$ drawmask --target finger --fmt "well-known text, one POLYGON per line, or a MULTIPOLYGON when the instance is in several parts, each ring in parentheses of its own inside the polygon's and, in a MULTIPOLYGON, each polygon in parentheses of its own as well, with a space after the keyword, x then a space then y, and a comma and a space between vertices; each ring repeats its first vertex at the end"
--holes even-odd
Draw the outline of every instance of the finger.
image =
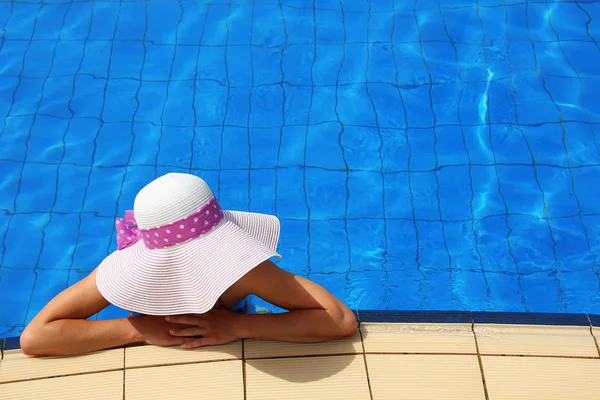
POLYGON ((203 327, 189 327, 191 328, 175 329, 170 329, 170 333, 172 336, 187 337, 201 336, 205 336, 207 332, 207 329, 203 327))
POLYGON ((173 323, 175 323, 185 325, 190 325, 194 326, 199 324, 199 318, 191 315, 178 315, 176 316, 169 316, 165 317, 166 321, 173 323))
POLYGON ((171 346, 180 346, 191 341, 190 338, 178 337, 173 337, 168 340, 168 342, 164 345, 168 347, 171 346))
POLYGON ((205 338, 201 338, 193 340, 183 344, 181 347, 185 349, 192 349, 200 347, 209 346, 215 344, 213 338, 211 337, 207 337, 205 338))

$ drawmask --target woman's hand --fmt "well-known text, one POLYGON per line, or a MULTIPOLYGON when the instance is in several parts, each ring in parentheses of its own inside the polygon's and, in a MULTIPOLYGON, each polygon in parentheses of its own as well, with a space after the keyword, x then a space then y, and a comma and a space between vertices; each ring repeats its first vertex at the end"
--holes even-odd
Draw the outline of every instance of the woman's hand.
POLYGON ((184 340, 187 342, 182 345, 183 348, 188 349, 211 345, 220 345, 230 343, 239 340, 243 338, 243 332, 240 315, 224 309, 215 309, 204 314, 200 314, 173 316, 166 317, 166 321, 170 323, 185 325, 189 327, 171 329, 170 332, 174 339, 184 340))
POLYGON ((141 316, 129 318, 128 320, 139 333, 139 342, 152 345, 165 347, 170 346, 181 345, 192 340, 191 338, 179 337, 175 337, 170 334, 171 329, 189 328, 189 325, 184 325, 173 323, 166 321, 164 317, 160 316, 141 316))

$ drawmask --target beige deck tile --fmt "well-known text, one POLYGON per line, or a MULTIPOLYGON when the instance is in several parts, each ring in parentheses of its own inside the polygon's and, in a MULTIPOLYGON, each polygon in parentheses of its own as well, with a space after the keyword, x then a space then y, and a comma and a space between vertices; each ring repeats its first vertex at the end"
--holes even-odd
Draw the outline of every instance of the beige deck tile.
POLYGON ((241 341, 222 346, 213 346, 187 350, 177 347, 139 346, 125 348, 125 364, 126 368, 146 366, 155 366, 186 363, 225 360, 238 360, 242 358, 242 346, 241 341))
POLYGON ((246 374, 246 388, 248 400, 291 399, 299 400, 306 399, 322 399, 333 400, 337 399, 352 400, 369 400, 370 396, 363 355, 347 355, 345 356, 334 356, 253 360, 247 361, 246 374))
POLYGON ((485 396, 478 359, 476 355, 407 355, 385 354, 367 354, 367 364, 373 396, 374 400, 389 400, 406 399, 417 400, 426 399, 437 400, 441 399, 474 400, 485 400, 485 396))
POLYGON ((45 357, 35 358, 26 356, 19 350, 15 350, 5 351, 4 358, 0 363, 0 383, 40 378, 61 376, 89 372, 96 372, 109 371, 123 368, 124 349, 113 349, 115 350, 102 351, 81 356, 61 357, 45 357))
POLYGON ((596 400, 600 398, 598 390, 598 377, 600 377, 600 360, 590 359, 547 358, 525 357, 505 357, 483 356, 482 361, 490 400, 524 400, 539 399, 550 400, 559 399, 596 400))
POLYGON ((364 341, 365 351, 373 353, 449 353, 476 354, 477 350, 471 324, 396 324, 374 323, 366 323, 361 325, 364 341))
POLYGON ((40 400, 119 400, 123 399, 123 371, 115 371, 111 372, 107 372, 63 377, 20 382, 0 384, 0 400, 29 400, 33 399, 40 400))
POLYGON ((598 354, 600 357, 600 328, 594 327, 592 329, 592 333, 595 339, 595 343, 597 348, 598 354))
POLYGON ((298 343, 280 342, 253 340, 246 340, 244 347, 245 355, 246 359, 279 357, 284 356, 330 355, 341 354, 352 354, 363 353, 362 345, 360 335, 358 331, 353 337, 320 343, 312 343, 308 344, 298 343))
POLYGON ((234 360, 233 361, 213 362, 205 363, 134 369, 127 369, 125 373, 125 399, 130 400, 154 400, 177 399, 212 400, 217 399, 242 400, 244 396, 242 361, 234 360))
POLYGON ((476 325, 475 330, 481 354, 494 355, 502 354, 509 355, 533 355, 598 357, 598 353, 592 336, 589 327, 513 325, 476 325))

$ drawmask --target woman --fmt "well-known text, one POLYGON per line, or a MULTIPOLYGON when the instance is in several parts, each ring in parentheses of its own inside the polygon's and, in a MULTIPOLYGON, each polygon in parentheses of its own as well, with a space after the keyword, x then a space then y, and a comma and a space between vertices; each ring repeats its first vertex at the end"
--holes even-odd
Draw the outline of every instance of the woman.
POLYGON ((252 213, 222 210, 209 187, 202 179, 190 174, 170 173, 151 182, 136 195, 134 211, 126 211, 125 218, 116 220, 118 249, 107 257, 91 274, 55 297, 29 324, 21 336, 21 346, 24 353, 31 356, 74 355, 136 343, 143 343, 161 346, 180 346, 187 349, 228 343, 245 338, 299 342, 313 342, 324 341, 353 335, 357 328, 357 321, 353 313, 340 301, 318 284, 280 269, 269 260, 273 256, 280 257, 276 250, 279 237, 279 220, 274 216, 252 213), (251 294, 289 311, 281 314, 249 315, 229 311, 251 294), (92 315, 112 304, 132 312, 131 318, 109 320, 86 320, 92 315))

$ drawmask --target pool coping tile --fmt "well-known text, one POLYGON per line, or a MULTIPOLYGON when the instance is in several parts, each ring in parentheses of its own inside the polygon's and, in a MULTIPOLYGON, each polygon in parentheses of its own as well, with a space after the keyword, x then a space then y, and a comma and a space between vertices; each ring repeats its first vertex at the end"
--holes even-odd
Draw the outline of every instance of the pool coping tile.
POLYGON ((591 323, 593 327, 597 327, 600 328, 600 315, 592 314, 588 314, 589 320, 591 323))
POLYGON ((521 325, 548 325, 571 326, 590 326, 587 314, 546 313, 516 313, 494 312, 474 312, 472 313, 475 324, 498 324, 521 325))
POLYGON ((456 311, 397 311, 359 310, 358 315, 361 323, 375 323, 379 322, 388 323, 473 323, 472 312, 456 311))
POLYGON ((20 337, 7 337, 9 338, 4 338, 4 345, 2 350, 5 351, 13 350, 17 350, 21 348, 20 343, 20 337))

